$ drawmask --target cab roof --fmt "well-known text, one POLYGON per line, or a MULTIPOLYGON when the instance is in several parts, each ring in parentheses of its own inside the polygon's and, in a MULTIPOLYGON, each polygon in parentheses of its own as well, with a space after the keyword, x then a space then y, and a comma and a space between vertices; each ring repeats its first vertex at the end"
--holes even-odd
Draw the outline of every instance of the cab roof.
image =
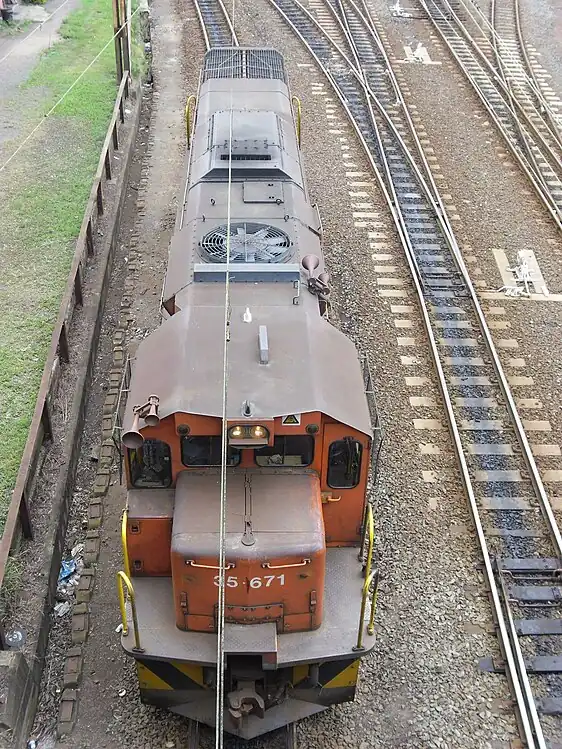
MULTIPOLYGON (((372 432, 361 366, 353 343, 318 314, 304 314, 300 305, 288 306, 260 306, 251 308, 251 322, 244 322, 246 307, 232 306, 229 326, 227 415, 230 420, 242 417, 245 401, 252 405, 252 418, 268 418, 318 411, 369 436, 372 432), (268 364, 260 364, 258 337, 260 325, 267 328, 268 364)), ((144 403, 152 393, 160 398, 159 415, 161 419, 178 412, 222 417, 224 308, 220 306, 188 306, 167 320, 140 343, 135 357, 124 426, 127 431, 132 425, 132 405, 144 403)))

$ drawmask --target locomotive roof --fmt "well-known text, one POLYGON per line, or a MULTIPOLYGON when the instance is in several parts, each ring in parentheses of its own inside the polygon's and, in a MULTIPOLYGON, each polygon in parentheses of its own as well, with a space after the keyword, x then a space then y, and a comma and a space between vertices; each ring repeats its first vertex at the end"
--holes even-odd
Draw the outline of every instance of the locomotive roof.
MULTIPOLYGON (((229 419, 240 418, 245 400, 253 406, 252 418, 266 418, 317 411, 370 436, 372 432, 361 369, 353 343, 317 314, 303 314, 301 306, 251 306, 252 323, 243 322, 246 307, 232 306, 230 323, 227 414, 229 419), (259 363, 258 328, 264 325, 268 328, 269 363, 265 365, 259 363)), ((221 417, 222 406, 224 307, 190 306, 165 321, 139 345, 135 358, 124 428, 129 429, 132 422, 132 404, 144 403, 152 393, 160 397, 159 414, 161 418, 180 412, 221 417)))

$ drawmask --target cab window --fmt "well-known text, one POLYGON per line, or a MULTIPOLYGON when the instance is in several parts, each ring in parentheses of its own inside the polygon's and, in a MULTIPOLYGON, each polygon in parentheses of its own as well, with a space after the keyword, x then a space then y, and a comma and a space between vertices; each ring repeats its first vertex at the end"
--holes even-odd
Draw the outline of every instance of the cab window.
POLYGON ((274 437, 274 445, 255 450, 255 461, 258 466, 276 466, 299 467, 308 466, 313 462, 314 452, 314 437, 306 435, 286 435, 274 437))
POLYGON ((171 458, 170 448, 168 444, 162 441, 153 439, 146 439, 139 448, 128 450, 128 455, 132 485, 137 488, 158 488, 170 486, 172 481, 171 458))
POLYGON ((346 437, 343 439, 332 442, 329 448, 327 482, 330 487, 340 489, 351 488, 355 487, 359 483, 361 467, 362 447, 361 443, 351 437, 346 437))
MULTIPOLYGON (((184 465, 189 467, 216 466, 221 466, 222 450, 222 436, 184 436, 181 440, 181 458, 184 465)), ((240 461, 240 451, 229 447, 227 455, 227 465, 232 466, 238 465, 240 461)))

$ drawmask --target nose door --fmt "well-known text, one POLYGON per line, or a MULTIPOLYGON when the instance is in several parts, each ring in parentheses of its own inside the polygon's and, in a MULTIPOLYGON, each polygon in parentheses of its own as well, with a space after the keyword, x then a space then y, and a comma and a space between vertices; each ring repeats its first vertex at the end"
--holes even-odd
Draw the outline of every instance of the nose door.
POLYGON ((367 436, 341 424, 326 424, 324 430, 321 484, 322 488, 326 542, 333 546, 341 545, 345 546, 354 545, 359 542, 366 490, 370 452, 370 441, 367 436))

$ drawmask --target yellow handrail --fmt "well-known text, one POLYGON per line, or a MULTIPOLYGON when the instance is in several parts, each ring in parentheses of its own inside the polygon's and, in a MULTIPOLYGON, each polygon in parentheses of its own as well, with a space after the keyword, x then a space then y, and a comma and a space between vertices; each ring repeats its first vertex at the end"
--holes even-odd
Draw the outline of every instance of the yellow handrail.
MULTIPOLYGON (((355 651, 364 649, 363 642, 364 621, 366 605, 369 589, 374 579, 377 578, 377 584, 374 588, 372 599, 375 606, 376 604, 376 597, 378 586, 378 571, 374 570, 365 580, 363 587, 359 625, 357 643, 353 650, 355 651)), ((372 635, 374 631, 374 606, 372 606, 368 627, 368 631, 369 635, 372 635)))
POLYGON ((378 588, 378 570, 371 571, 374 548, 374 519, 372 507, 369 503, 366 509, 366 517, 365 532, 363 538, 368 535, 368 546, 366 558, 365 573, 365 581, 363 587, 361 603, 360 618, 357 643, 353 650, 363 650, 363 637, 365 610, 371 583, 375 580, 376 582, 373 589, 371 611, 367 630, 369 635, 374 634, 374 621, 378 588))
POLYGON ((374 634, 374 622, 376 610, 377 601, 378 597, 378 569, 374 574, 373 592, 372 594, 371 609, 369 621, 367 629, 368 634, 371 636, 374 634))
POLYGON ((366 509, 366 522, 365 535, 368 534, 368 547, 365 571, 365 577, 368 578, 371 571, 374 546, 374 519, 373 510, 371 505, 369 502, 366 509))
POLYGON ((123 628, 122 633, 126 637, 129 631, 127 619, 125 599, 123 584, 124 583, 130 597, 133 622, 133 626, 135 643, 133 650, 139 652, 144 652, 140 645, 140 640, 135 597, 133 586, 129 578, 122 570, 117 573, 117 580, 119 603, 123 628))
POLYGON ((292 103, 296 110, 296 126, 297 138, 299 149, 301 146, 301 104, 300 99, 296 96, 292 96, 292 103))
POLYGON ((189 149, 191 138, 191 119, 190 110, 192 103, 195 107, 196 95, 190 95, 187 100, 185 108, 186 129, 187 143, 189 149))
POLYGON ((127 523, 128 513, 127 508, 125 508, 122 515, 121 534, 122 549, 126 576, 130 579, 131 575, 130 568, 130 563, 128 554, 127 541, 127 523))

